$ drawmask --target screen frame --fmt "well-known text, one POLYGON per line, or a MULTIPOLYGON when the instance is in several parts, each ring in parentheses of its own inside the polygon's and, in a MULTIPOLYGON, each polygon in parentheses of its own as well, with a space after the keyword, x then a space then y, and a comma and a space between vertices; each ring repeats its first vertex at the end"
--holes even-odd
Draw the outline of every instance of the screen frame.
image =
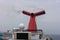
POLYGON ((31 32, 14 32, 13 36, 14 38, 14 40, 20 40, 22 39, 17 39, 17 33, 28 33, 28 40, 32 39, 31 38, 31 32))

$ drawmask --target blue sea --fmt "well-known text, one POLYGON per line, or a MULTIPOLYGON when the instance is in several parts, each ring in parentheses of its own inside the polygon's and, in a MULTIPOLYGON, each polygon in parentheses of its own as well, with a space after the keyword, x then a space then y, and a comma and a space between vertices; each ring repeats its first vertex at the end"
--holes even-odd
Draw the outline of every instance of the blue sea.
POLYGON ((49 35, 51 36, 53 40, 60 40, 60 35, 49 35))
POLYGON ((54 40, 60 40, 60 35, 51 35, 51 36, 53 39, 54 40))
MULTIPOLYGON (((52 39, 55 40, 60 40, 60 35, 51 35, 52 39)), ((38 40, 39 40, 39 39, 38 38, 38 40)))

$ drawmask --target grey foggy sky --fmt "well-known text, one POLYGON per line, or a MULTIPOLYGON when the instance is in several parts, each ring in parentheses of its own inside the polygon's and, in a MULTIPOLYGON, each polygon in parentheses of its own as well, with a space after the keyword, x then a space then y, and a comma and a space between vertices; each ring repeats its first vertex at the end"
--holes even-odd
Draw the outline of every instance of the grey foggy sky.
POLYGON ((24 10, 31 12, 36 12, 40 11, 44 9, 46 12, 46 14, 41 16, 36 17, 38 29, 43 29, 44 33, 49 34, 60 34, 59 29, 60 31, 60 7, 59 3, 60 5, 60 0, 0 0, 0 31, 7 31, 9 29, 13 29, 15 26, 17 28, 20 23, 24 23, 25 27, 27 28, 29 20, 29 16, 23 15, 21 11, 24 10))

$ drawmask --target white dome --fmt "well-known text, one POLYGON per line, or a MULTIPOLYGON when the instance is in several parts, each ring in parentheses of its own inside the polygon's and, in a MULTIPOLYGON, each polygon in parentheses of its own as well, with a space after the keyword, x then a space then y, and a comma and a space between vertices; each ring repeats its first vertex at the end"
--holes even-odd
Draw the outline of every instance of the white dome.
POLYGON ((24 24, 21 23, 19 26, 19 29, 22 30, 25 28, 24 24))
POLYGON ((23 27, 24 27, 24 23, 23 25, 22 23, 18 26, 23 27))

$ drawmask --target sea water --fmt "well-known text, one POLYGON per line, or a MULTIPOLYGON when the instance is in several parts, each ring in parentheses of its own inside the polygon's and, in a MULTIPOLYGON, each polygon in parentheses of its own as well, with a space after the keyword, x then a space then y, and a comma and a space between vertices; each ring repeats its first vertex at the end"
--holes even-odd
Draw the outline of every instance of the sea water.
POLYGON ((54 40, 60 40, 60 35, 51 35, 51 36, 53 39, 54 40))

